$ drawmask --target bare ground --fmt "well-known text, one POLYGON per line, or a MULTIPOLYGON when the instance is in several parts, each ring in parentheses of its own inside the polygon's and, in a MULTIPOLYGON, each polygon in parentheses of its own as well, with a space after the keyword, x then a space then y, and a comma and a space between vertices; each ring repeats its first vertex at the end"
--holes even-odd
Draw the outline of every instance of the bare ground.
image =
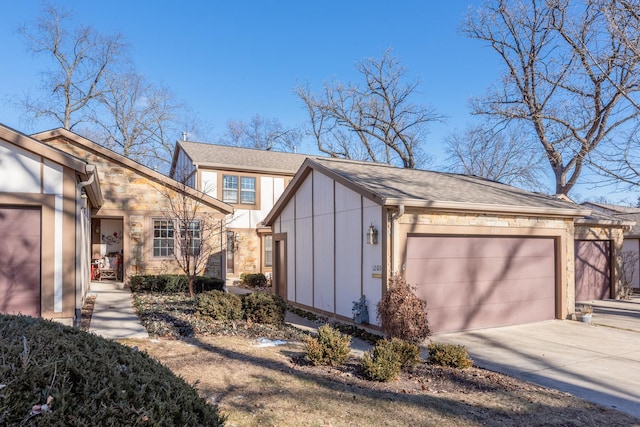
MULTIPOLYGON (((623 413, 584 401, 562 392, 541 387, 500 374, 477 368, 460 370, 421 364, 388 383, 369 381, 360 376, 357 358, 352 358, 343 366, 337 368, 312 366, 304 361, 303 333, 290 327, 276 329, 260 325, 209 323, 194 317, 190 306, 182 298, 146 297, 136 299, 141 318, 154 339, 122 341, 127 345, 134 345, 158 360, 197 388, 202 396, 228 416, 227 426, 505 426, 640 426, 640 421, 623 413), (256 337, 287 340, 285 345, 261 347, 256 337)), ((82 328, 89 328, 93 301, 89 300, 83 310, 82 328)))
POLYGON ((476 368, 457 370, 422 364, 389 383, 372 382, 359 377, 356 359, 351 359, 345 366, 337 368, 312 366, 304 362, 302 343, 293 342, 281 346, 260 348, 256 339, 224 336, 179 340, 138 340, 129 342, 157 359, 198 388, 202 396, 212 403, 218 404, 222 412, 229 416, 228 426, 393 426, 397 425, 532 426, 550 425, 561 426, 625 426, 640 425, 640 421, 614 410, 603 408, 558 391, 547 389, 492 372, 476 368))

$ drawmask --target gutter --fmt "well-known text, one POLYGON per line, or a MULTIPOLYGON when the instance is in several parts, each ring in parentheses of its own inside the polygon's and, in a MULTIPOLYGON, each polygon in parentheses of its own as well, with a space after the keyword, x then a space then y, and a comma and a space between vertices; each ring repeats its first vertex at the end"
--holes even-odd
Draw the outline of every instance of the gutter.
POLYGON ((452 202, 430 201, 418 199, 407 199, 389 198, 384 200, 385 206, 392 206, 405 205, 409 207, 414 207, 438 209, 459 212, 480 212, 484 213, 493 212, 497 213, 520 214, 543 216, 556 216, 576 217, 578 218, 588 216, 592 213, 591 209, 579 208, 570 208, 536 207, 503 205, 481 204, 477 204, 458 202, 452 202))
MULTIPOLYGON (((86 233, 86 228, 84 222, 77 220, 82 217, 82 209, 87 209, 87 196, 82 194, 83 188, 89 186, 95 181, 96 169, 95 165, 87 164, 86 171, 89 176, 87 180, 77 183, 76 188, 76 197, 83 201, 79 204, 76 200, 76 234, 75 251, 76 255, 75 270, 75 309, 74 326, 79 327, 81 322, 82 306, 85 294, 88 289, 84 290, 84 278, 82 272, 83 265, 87 260, 83 258, 83 237, 86 233)), ((88 212, 89 218, 92 213, 88 212)))

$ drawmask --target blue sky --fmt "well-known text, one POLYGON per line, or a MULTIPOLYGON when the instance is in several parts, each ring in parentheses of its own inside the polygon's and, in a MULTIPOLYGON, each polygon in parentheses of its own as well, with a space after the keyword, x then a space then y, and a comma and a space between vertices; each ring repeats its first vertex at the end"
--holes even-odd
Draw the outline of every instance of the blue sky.
MULTIPOLYGON (((307 114, 292 89, 308 82, 317 89, 328 80, 350 81, 359 80, 354 64, 367 57, 379 58, 388 47, 407 69, 407 78, 421 78, 420 94, 416 102, 430 105, 447 118, 445 123, 433 123, 424 149, 435 157, 434 169, 444 160, 442 139, 456 129, 462 129, 472 120, 468 107, 469 97, 482 95, 491 84, 498 79, 501 71, 497 56, 479 41, 469 39, 458 31, 469 8, 481 5, 481 0, 424 1, 414 0, 393 2, 376 0, 360 1, 213 1, 116 0, 104 1, 58 0, 55 4, 61 4, 75 12, 75 20, 106 34, 120 32, 129 43, 135 67, 151 82, 166 85, 203 120, 212 125, 212 135, 223 133, 227 120, 248 120, 256 114, 266 118, 277 118, 286 127, 299 126, 307 120, 307 114)), ((23 0, 2 5, 3 22, 0 28, 0 48, 6 61, 0 68, 0 100, 22 98, 26 92, 37 92, 43 65, 26 51, 24 40, 14 31, 21 25, 34 22, 41 9, 40 0, 23 0)), ((34 132, 57 126, 53 123, 23 122, 15 108, 5 102, 0 102, 0 122, 25 132, 34 132)), ((314 146, 308 143, 300 151, 313 152, 314 146)))
MULTIPOLYGON (((167 85, 202 118, 214 125, 214 132, 222 132, 228 119, 247 120, 255 114, 278 119, 286 126, 295 126, 307 120, 306 112, 292 89, 309 81, 314 88, 331 79, 346 81, 358 80, 355 63, 367 57, 379 58, 387 48, 393 48, 396 56, 407 69, 407 77, 421 79, 419 102, 433 106, 441 114, 448 116, 447 122, 432 125, 429 146, 436 156, 440 155, 440 140, 455 127, 463 127, 469 119, 467 103, 470 96, 481 94, 497 76, 497 64, 488 49, 458 33, 459 26, 469 6, 480 3, 476 1, 427 2, 423 1, 321 1, 192 1, 182 2, 156 1, 107 1, 58 1, 75 12, 75 19, 104 33, 121 32, 129 42, 136 68, 151 81, 167 85)), ((23 0, 3 6, 3 23, 0 34, 3 57, 12 59, 0 69, 0 95, 18 98, 28 91, 37 91, 42 67, 25 49, 25 41, 14 31, 20 26, 34 21, 40 10, 40 1, 23 0)), ((0 122, 19 129, 36 126, 25 131, 37 131, 52 124, 21 122, 14 107, 2 104, 0 108, 0 122)))

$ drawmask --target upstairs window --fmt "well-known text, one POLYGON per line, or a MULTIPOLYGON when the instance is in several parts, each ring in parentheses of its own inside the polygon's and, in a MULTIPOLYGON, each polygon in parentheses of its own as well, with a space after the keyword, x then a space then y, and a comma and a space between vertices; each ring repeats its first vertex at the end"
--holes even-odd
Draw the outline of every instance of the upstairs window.
POLYGON ((226 203, 254 205, 256 204, 256 177, 241 177, 233 175, 223 175, 223 181, 222 200, 226 203))

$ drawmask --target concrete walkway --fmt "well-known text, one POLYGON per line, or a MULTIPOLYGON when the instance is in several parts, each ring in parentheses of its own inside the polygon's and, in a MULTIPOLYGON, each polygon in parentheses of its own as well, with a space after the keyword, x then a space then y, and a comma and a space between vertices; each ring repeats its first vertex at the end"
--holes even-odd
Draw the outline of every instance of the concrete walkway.
POLYGON ((140 322, 133 306, 133 301, 131 293, 129 289, 124 287, 123 282, 105 281, 91 283, 89 294, 96 296, 94 308, 89 331, 105 338, 114 339, 137 338, 149 338, 148 333, 144 327, 140 322))
POLYGON ((640 298, 629 301, 601 301, 593 302, 594 309, 593 324, 564 320, 558 320, 464 332, 439 334, 432 337, 432 341, 465 345, 477 366, 529 381, 547 387, 567 392, 575 396, 607 407, 616 409, 638 418, 640 423, 640 298))

